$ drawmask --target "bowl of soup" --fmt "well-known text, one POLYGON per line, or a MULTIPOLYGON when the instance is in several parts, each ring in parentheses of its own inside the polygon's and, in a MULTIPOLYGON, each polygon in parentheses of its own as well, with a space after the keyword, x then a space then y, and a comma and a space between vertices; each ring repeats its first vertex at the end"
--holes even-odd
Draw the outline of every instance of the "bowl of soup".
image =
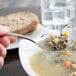
MULTIPOLYGON (((22 65, 22 66, 27 74, 30 76, 76 76, 76 51, 75 47, 73 50, 74 45, 72 48, 62 49, 58 51, 59 50, 55 51, 57 50, 53 51, 55 50, 48 51, 44 49, 39 48, 38 46, 31 42, 27 40, 21 40, 20 42, 19 49, 19 53, 20 61, 22 65)), ((75 40, 74 39, 74 44, 76 44, 75 40)), ((72 33, 72 37, 74 36, 72 33)))

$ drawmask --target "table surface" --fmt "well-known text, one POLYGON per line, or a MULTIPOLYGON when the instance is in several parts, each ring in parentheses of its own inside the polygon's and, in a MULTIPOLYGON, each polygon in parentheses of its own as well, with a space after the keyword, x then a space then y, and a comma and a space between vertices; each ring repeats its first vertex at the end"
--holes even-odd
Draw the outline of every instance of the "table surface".
MULTIPOLYGON (((18 53, 18 48, 13 49, 7 50, 7 55, 5 59, 5 63, 3 67, 0 71, 0 76, 28 76, 26 72, 24 70, 20 62, 19 56, 18 53)), ((0 9, 0 16, 2 16, 12 13, 20 11, 31 11, 36 14, 38 15, 40 21, 41 23, 41 11, 40 7, 26 7, 24 8, 10 8, 4 9, 0 9)))

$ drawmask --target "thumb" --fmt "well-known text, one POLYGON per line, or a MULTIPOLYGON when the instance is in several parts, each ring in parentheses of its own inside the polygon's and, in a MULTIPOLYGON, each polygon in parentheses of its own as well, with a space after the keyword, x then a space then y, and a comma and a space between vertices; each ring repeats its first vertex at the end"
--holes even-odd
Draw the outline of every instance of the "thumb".
POLYGON ((5 26, 0 26, 0 36, 2 36, 6 34, 8 31, 9 33, 9 27, 5 26))

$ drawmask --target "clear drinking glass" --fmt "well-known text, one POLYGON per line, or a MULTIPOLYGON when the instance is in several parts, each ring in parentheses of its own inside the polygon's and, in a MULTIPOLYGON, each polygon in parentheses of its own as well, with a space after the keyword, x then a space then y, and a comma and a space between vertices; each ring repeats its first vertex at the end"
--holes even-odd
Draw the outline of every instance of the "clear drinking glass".
POLYGON ((42 22, 43 26, 44 26, 49 29, 56 29, 60 30, 62 28, 63 29, 66 25, 73 26, 73 24, 75 17, 75 0, 41 0, 41 10, 42 22))

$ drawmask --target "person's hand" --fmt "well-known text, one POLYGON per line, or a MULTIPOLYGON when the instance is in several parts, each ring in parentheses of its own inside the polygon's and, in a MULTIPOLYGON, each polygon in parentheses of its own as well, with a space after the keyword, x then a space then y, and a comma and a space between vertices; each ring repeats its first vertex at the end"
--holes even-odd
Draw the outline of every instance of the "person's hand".
POLYGON ((1 69, 4 63, 4 58, 5 58, 7 53, 6 49, 10 44, 11 43, 15 42, 17 39, 16 37, 5 35, 9 32, 9 28, 5 26, 0 26, 0 69, 1 69))

